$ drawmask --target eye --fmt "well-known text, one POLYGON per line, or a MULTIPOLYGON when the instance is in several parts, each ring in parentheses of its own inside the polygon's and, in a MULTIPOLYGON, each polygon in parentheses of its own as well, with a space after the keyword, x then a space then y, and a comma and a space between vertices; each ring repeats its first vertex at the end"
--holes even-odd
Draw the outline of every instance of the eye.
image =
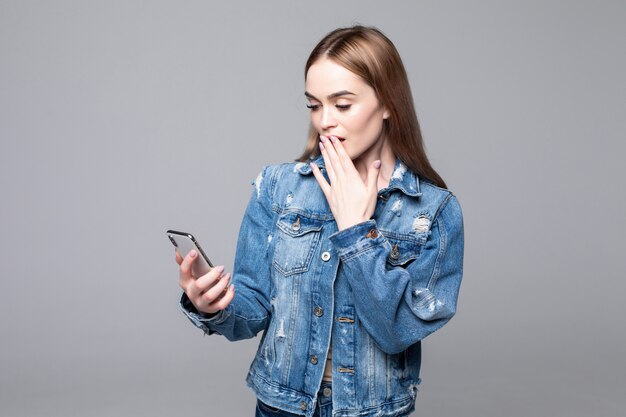
POLYGON ((350 109, 351 105, 347 104, 343 105, 336 104, 335 107, 340 111, 346 111, 350 109))
POLYGON ((321 106, 318 104, 307 104, 306 107, 312 111, 318 110, 321 106))

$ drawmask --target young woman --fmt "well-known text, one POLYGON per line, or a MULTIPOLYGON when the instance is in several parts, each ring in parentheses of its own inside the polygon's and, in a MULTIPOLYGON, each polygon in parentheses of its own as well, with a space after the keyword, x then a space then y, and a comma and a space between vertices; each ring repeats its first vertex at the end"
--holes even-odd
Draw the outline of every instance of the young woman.
POLYGON ((250 338, 263 331, 263 336, 246 380, 258 397, 256 416, 407 416, 414 410, 420 369, 420 341, 444 325, 455 313, 463 261, 463 226, 460 206, 426 157, 405 70, 394 44, 377 29, 358 26, 332 31, 314 49, 305 66, 305 91, 311 118, 311 132, 305 152, 296 163, 265 167, 255 180, 255 187, 241 226, 233 274, 225 273, 221 266, 198 278, 192 275, 189 267, 197 255, 193 252, 182 258, 177 254, 183 295, 180 306, 192 322, 208 334, 218 333, 232 340, 250 338))

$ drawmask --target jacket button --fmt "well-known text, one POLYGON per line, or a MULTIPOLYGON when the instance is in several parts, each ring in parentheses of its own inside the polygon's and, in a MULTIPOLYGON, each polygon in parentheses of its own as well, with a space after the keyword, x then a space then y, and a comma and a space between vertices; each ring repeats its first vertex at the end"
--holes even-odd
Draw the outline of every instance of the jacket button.
POLYGON ((301 401, 300 404, 300 409, 304 411, 305 410, 307 409, 307 403, 305 401, 301 401))
POLYGON ((310 362, 314 365, 316 365, 318 363, 318 359, 316 355, 311 355, 310 360, 310 362))
POLYGON ((390 257, 393 259, 399 259, 400 255, 398 249, 398 244, 396 243, 391 253, 390 252, 390 257))
POLYGON ((298 216, 296 220, 291 226, 294 231, 296 231, 300 230, 301 226, 300 218, 298 216))
POLYGON ((330 252, 326 251, 327 252, 323 252, 321 256, 322 260, 326 262, 326 261, 330 260, 331 256, 330 252))
POLYGON ((330 397, 332 395, 332 391, 331 388, 327 387, 326 386, 323 390, 323 395, 326 397, 330 397))
POLYGON ((315 316, 320 317, 323 315, 323 309, 321 307, 317 306, 316 308, 315 306, 314 312, 315 316))
POLYGON ((366 238, 371 238, 373 239, 378 237, 378 231, 376 229, 372 229, 366 234, 366 238))

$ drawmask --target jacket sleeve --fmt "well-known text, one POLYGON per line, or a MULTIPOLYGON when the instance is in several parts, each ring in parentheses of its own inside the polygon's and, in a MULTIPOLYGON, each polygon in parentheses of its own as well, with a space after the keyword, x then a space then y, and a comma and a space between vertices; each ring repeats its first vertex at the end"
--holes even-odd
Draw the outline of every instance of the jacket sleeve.
POLYGON ((391 266, 386 261, 392 246, 377 229, 376 220, 370 220, 340 231, 330 237, 342 260, 344 269, 354 295, 357 316, 366 330, 383 351, 392 354, 401 352, 443 326, 455 314, 458 294, 462 276, 464 241, 462 213, 456 197, 450 195, 433 220, 429 236, 418 257, 405 268, 391 266))
POLYGON ((271 264, 268 258, 268 236, 270 232, 272 219, 271 196, 274 181, 272 167, 265 167, 253 183, 255 187, 246 209, 239 233, 232 281, 235 287, 235 297, 227 308, 210 317, 199 314, 185 294, 181 297, 180 306, 184 314, 198 327, 208 334, 218 333, 232 341, 254 337, 260 331, 266 329, 269 321, 271 280, 270 270, 271 264))

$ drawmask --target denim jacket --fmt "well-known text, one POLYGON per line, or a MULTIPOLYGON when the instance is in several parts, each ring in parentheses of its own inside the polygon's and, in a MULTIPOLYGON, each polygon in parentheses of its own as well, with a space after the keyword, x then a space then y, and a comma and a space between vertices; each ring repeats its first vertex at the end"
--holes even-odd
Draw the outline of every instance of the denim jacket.
MULTIPOLYGON (((333 416, 388 416, 407 415, 414 410, 421 362, 420 340, 444 325, 455 313, 462 273, 464 237, 461 209, 452 193, 420 179, 398 160, 388 186, 379 191, 375 212, 370 220, 339 231, 326 200, 307 163, 293 163, 265 167, 253 183, 255 187, 240 229, 232 280, 236 288, 234 300, 225 310, 210 318, 199 315, 184 293, 180 303, 183 311, 194 324, 208 334, 218 333, 232 340, 251 338, 263 331, 258 350, 249 370, 247 382, 261 401, 273 407, 310 417, 314 412, 329 347, 332 339, 333 416)), ((323 159, 316 160, 325 176, 323 159)))

